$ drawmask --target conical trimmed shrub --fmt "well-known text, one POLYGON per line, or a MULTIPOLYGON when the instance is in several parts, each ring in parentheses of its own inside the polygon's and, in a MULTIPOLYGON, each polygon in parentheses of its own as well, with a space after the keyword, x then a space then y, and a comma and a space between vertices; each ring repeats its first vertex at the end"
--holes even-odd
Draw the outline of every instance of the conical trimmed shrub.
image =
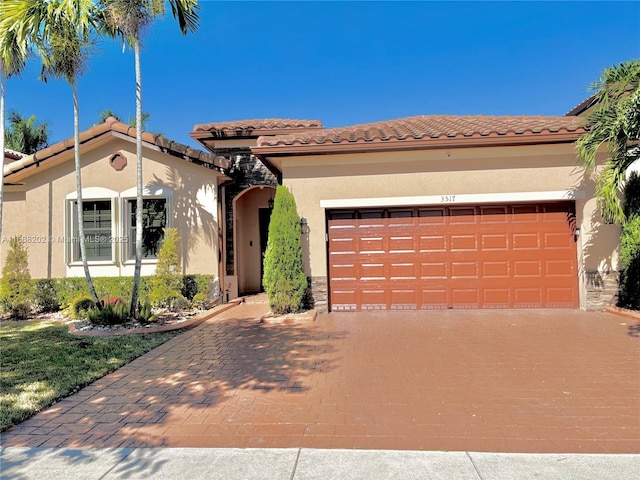
POLYGON ((268 296, 271 309, 275 314, 296 313, 303 309, 307 283, 303 262, 300 223, 294 197, 285 186, 277 186, 273 209, 270 220, 268 242, 264 260, 263 285, 268 296))
POLYGON ((15 236, 10 239, 9 245, 9 249, 2 272, 2 277, 0 281, 0 302, 4 310, 8 312, 16 319, 24 319, 28 317, 35 299, 28 267, 28 254, 27 249, 19 237, 15 236))

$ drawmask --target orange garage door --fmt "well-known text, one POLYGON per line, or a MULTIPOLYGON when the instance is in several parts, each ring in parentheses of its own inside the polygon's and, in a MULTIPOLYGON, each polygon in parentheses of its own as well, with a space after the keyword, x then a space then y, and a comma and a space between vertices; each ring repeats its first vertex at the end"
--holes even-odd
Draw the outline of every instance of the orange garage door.
POLYGON ((572 202, 532 204, 449 206, 328 211, 330 304, 333 311, 495 308, 576 308, 578 304, 578 289, 574 207, 572 202))

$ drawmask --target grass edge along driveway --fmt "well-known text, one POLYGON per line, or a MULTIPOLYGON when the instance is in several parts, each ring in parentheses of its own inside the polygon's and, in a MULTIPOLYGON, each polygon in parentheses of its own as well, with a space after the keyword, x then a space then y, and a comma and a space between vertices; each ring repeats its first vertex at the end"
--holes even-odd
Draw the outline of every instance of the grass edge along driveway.
POLYGON ((12 322, 0 322, 0 433, 26 419, 60 399, 69 395, 99 378, 113 371, 176 336, 180 331, 153 334, 93 337, 80 337, 69 334, 67 326, 56 322, 12 322))

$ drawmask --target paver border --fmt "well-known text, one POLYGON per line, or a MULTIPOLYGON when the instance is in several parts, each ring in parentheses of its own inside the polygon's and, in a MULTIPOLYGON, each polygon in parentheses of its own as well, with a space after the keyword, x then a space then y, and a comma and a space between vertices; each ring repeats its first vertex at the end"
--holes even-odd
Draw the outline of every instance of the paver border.
POLYGON ((640 321, 640 311, 635 311, 618 307, 610 306, 605 308, 605 312, 624 317, 625 318, 637 321, 640 321))

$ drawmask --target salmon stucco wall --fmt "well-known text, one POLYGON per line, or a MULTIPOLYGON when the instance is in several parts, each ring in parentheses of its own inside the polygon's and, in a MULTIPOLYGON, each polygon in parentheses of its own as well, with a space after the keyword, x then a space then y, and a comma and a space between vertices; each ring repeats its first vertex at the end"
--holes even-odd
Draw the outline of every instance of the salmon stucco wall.
MULTIPOLYGON (((83 275, 82 267, 69 261, 69 231, 65 224, 70 211, 71 199, 75 198, 76 183, 72 151, 49 161, 37 171, 22 180, 23 185, 20 193, 8 193, 5 197, 5 212, 3 218, 3 239, 19 234, 27 240, 30 272, 33 278, 76 276, 83 275)), ((167 195, 169 208, 169 225, 177 228, 182 239, 180 251, 183 271, 190 274, 200 273, 218 275, 218 246, 217 188, 219 175, 211 170, 150 148, 145 148, 143 170, 146 192, 167 195)), ((135 197, 136 175, 135 143, 111 136, 107 141, 82 150, 82 178, 84 199, 97 198, 113 198, 115 207, 113 211, 115 262, 90 263, 91 273, 96 276, 133 275, 133 262, 125 259, 123 236, 127 235, 122 226, 125 222, 125 199, 135 197), (119 152, 128 162, 120 172, 110 166, 110 157, 119 152)), ((155 260, 143 260, 143 276, 155 272, 155 260)), ((6 248, 1 251, 4 262, 6 248)))
POLYGON ((576 220, 581 233, 577 245, 581 306, 586 309, 586 271, 611 272, 617 268, 617 251, 620 230, 617 226, 604 224, 600 218, 594 194, 594 182, 577 161, 573 144, 474 148, 405 152, 286 157, 281 160, 284 184, 294 193, 300 215, 306 218, 309 225, 307 274, 313 278, 327 278, 326 216, 321 201, 361 199, 361 207, 367 206, 371 200, 400 197, 431 197, 430 202, 447 202, 456 196, 482 194, 485 202, 493 195, 507 203, 510 195, 530 194, 531 200, 539 197, 540 192, 575 192, 576 220))

